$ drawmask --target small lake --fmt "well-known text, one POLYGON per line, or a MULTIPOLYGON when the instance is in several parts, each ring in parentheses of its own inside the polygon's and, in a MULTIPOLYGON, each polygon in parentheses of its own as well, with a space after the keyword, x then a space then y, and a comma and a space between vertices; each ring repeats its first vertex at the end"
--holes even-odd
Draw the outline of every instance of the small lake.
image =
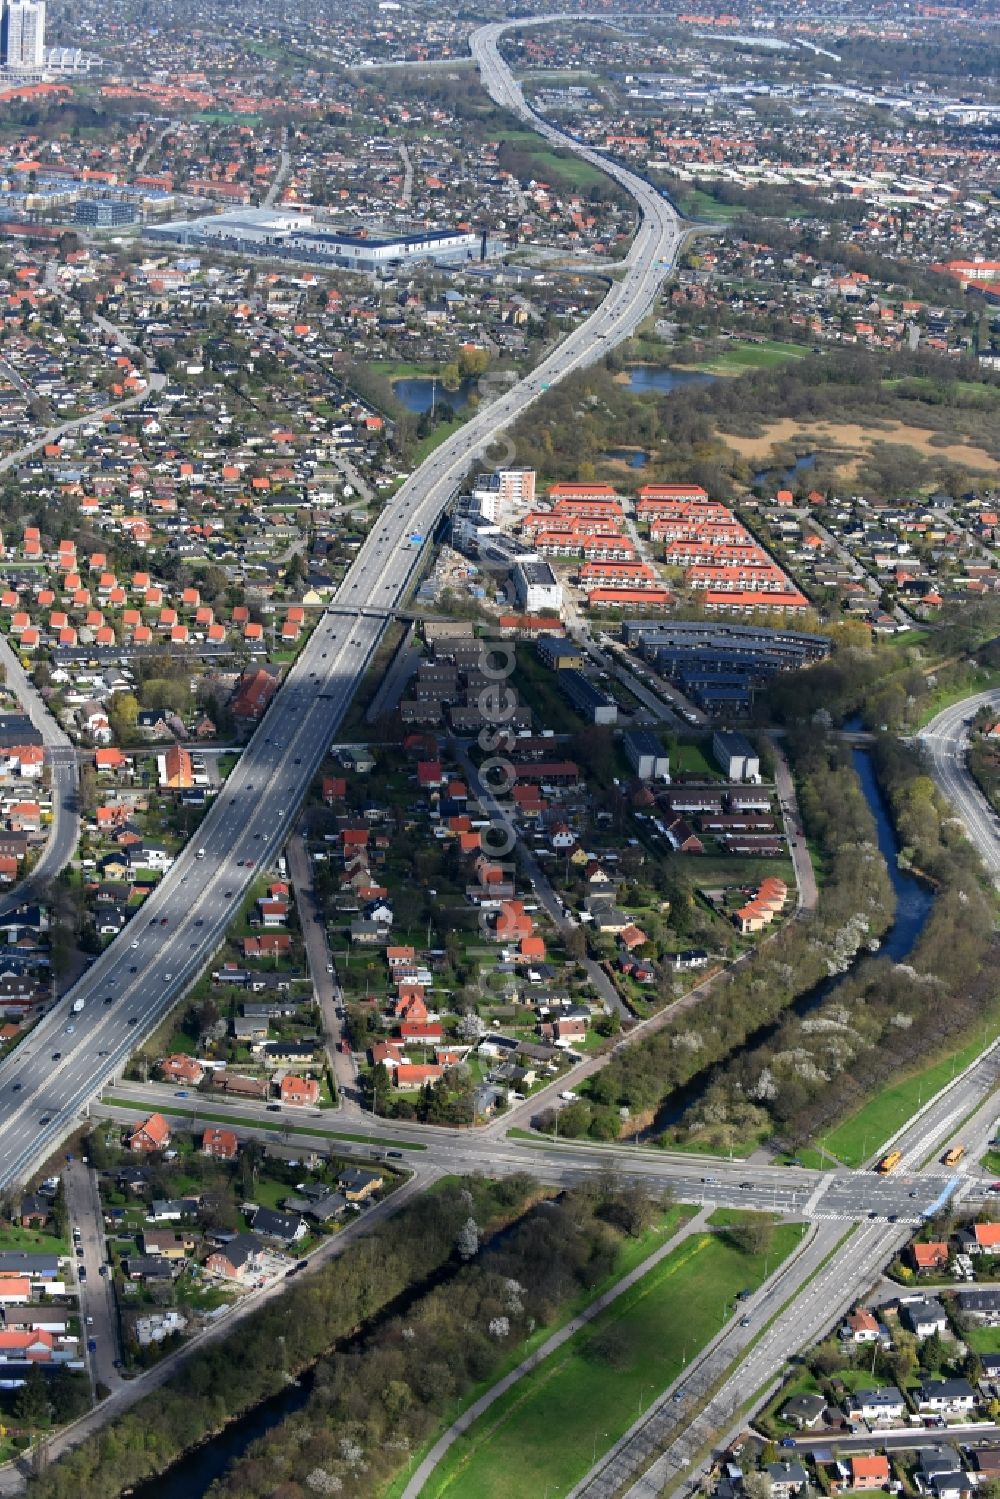
POLYGON ((640 469, 646 466, 650 457, 644 449, 622 448, 615 448, 605 452, 601 455, 605 460, 623 462, 633 469, 640 469))
POLYGON ((653 391, 665 392, 691 385, 712 383, 717 377, 703 372, 673 368, 668 368, 645 365, 627 366, 628 384, 631 389, 640 393, 653 391))
POLYGON ((409 411, 419 415, 429 411, 432 405, 438 406, 447 403, 456 411, 466 408, 471 395, 476 394, 478 389, 478 379, 473 378, 464 380, 457 389, 448 391, 439 379, 435 380, 430 377, 410 377, 393 380, 393 391, 399 403, 409 411))
POLYGON ((752 477, 752 484, 764 486, 772 484, 776 487, 789 487, 793 485, 797 476, 803 472, 815 466, 817 454, 809 453, 798 458, 792 466, 781 469, 766 469, 756 472, 752 477))

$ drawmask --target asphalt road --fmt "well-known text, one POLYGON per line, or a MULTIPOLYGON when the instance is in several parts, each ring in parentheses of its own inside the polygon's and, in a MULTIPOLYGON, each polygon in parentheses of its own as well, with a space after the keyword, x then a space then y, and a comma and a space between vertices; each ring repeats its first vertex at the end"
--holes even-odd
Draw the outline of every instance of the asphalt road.
POLYGON ((0 635, 0 662, 7 684, 16 694, 35 727, 41 734, 50 771, 52 820, 45 846, 28 878, 0 894, 0 917, 38 896, 68 862, 76 848, 79 836, 79 772, 76 752, 72 743, 53 716, 24 670, 20 660, 5 636, 0 635))
POLYGON ((63 1167, 62 1175, 70 1227, 79 1227, 83 1256, 72 1255, 75 1272, 78 1276, 81 1265, 86 1268, 86 1280, 79 1285, 81 1320, 81 1348, 94 1384, 102 1383, 112 1391, 124 1382, 114 1364, 120 1355, 118 1344, 118 1326, 110 1278, 101 1276, 100 1271, 106 1260, 106 1236, 97 1185, 97 1174, 77 1159, 63 1167), (97 1345, 91 1353, 88 1348, 90 1339, 97 1345))
POLYGON ((943 710, 918 734, 918 741, 928 759, 932 775, 944 794, 953 804, 994 881, 1000 881, 1000 824, 966 768, 968 738, 967 721, 982 707, 1000 708, 1000 691, 991 690, 966 699, 943 710))
POLYGON ((529 119, 548 138, 570 147, 621 183, 637 202, 640 220, 619 281, 613 283, 600 306, 523 380, 473 417, 411 476, 384 509, 339 590, 288 674, 274 703, 195 837, 130 925, 0 1069, 0 1188, 23 1180, 73 1127, 85 1104, 190 986, 215 951, 257 872, 275 856, 287 838, 297 806, 329 746, 384 631, 386 615, 405 596, 426 539, 470 464, 551 384, 601 358, 607 349, 630 334, 652 307, 682 243, 683 231, 673 207, 647 182, 532 118, 495 46, 502 27, 488 26, 473 34, 471 45, 488 90, 529 119))
POLYGON ((330 1066, 336 1081, 339 1100, 358 1093, 356 1074, 352 1056, 339 1050, 343 1034, 343 1024, 337 1009, 343 1010, 343 997, 335 976, 324 923, 317 913, 313 885, 313 869, 302 836, 296 832, 286 847, 286 862, 294 888, 306 956, 315 996, 322 1018, 324 1039, 330 1066))

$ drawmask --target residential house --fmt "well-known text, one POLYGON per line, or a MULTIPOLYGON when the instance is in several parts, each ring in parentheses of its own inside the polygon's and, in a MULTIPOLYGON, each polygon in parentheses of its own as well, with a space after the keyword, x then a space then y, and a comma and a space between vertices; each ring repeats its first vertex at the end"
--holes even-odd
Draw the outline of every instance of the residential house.
POLYGON ((236 1134, 231 1130, 216 1126, 211 1126, 204 1129, 201 1148, 202 1153, 215 1159, 228 1160, 236 1159, 238 1152, 238 1140, 236 1134))
POLYGON ((899 1302, 899 1316, 905 1327, 917 1337, 921 1339, 944 1333, 947 1327, 947 1318, 943 1305, 935 1298, 912 1298, 899 1302))
POLYGON ((808 1476, 802 1464, 796 1460, 786 1460, 772 1463, 767 1465, 766 1471, 771 1483, 773 1499, 789 1499, 789 1496, 799 1493, 808 1484, 808 1476))
POLYGON ((916 1390, 917 1409, 922 1412, 931 1412, 943 1415, 960 1415, 967 1414, 976 1408, 977 1396, 970 1383, 964 1378, 947 1379, 928 1379, 921 1381, 916 1390))
POLYGON ((850 1421, 862 1421, 870 1426, 903 1419, 907 1408, 904 1397, 895 1386, 886 1386, 877 1389, 861 1388, 849 1394, 845 1402, 846 1413, 850 1421))
POLYGON ((377 1172, 353 1167, 344 1169, 338 1179, 338 1188, 342 1191, 349 1202, 358 1202, 368 1199, 383 1187, 383 1176, 377 1172))
POLYGON ((851 1456, 848 1460, 850 1477, 849 1488, 856 1492, 883 1488, 887 1485, 890 1477, 889 1458, 884 1454, 851 1456))
POLYGON ((128 1135, 128 1147, 132 1152, 147 1153, 164 1150, 169 1147, 171 1135, 169 1126, 161 1114, 155 1112, 128 1135))
POLYGON ((253 1234, 246 1233, 237 1235, 207 1257, 205 1267, 208 1272, 225 1279, 243 1282, 257 1273, 260 1263, 260 1257, 264 1247, 260 1239, 253 1234))
POLYGON ((318 1082, 313 1078, 304 1078, 291 1074, 287 1074, 280 1080, 279 1091, 282 1104, 294 1106, 317 1106, 320 1099, 320 1090, 318 1082))
POLYGON ((292 1245, 307 1234, 307 1227, 303 1220, 295 1214, 281 1213, 265 1207, 255 1207, 252 1212, 251 1225, 255 1234, 267 1239, 271 1239, 286 1245, 292 1245))

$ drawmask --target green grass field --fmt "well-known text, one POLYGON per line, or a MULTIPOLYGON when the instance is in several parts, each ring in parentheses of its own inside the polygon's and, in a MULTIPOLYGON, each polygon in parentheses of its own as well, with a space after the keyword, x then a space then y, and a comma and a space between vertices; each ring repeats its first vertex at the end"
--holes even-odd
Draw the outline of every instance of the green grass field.
POLYGON ((810 350, 800 345, 771 341, 760 344, 741 344, 730 348, 715 358, 696 366, 705 372, 720 375, 737 374, 754 369, 771 368, 789 361, 806 357, 810 350))
MULTIPOLYGON (((516 1472, 518 1493, 565 1494, 692 1358, 719 1330, 737 1292, 759 1285, 764 1276, 765 1257, 742 1254, 724 1234, 698 1234, 679 1247, 636 1286, 513 1388, 453 1446, 424 1489, 428 1499, 507 1499, 516 1472)), ((795 1248, 803 1231, 800 1225, 778 1226, 768 1261, 770 1271, 795 1248)))
POLYGON ((964 1341, 971 1350, 982 1355, 1000 1353, 1000 1328, 990 1327, 969 1327, 962 1335, 964 1341))
POLYGON ((68 1241, 51 1234, 13 1224, 0 1228, 0 1251, 25 1251, 64 1255, 69 1253, 68 1241))
POLYGON ((979 1053, 997 1034, 1000 1017, 995 1010, 990 1015, 984 1032, 978 1031, 976 1037, 959 1050, 937 1060, 923 1069, 888 1086, 854 1114, 823 1136, 819 1143, 846 1165, 856 1167, 875 1152, 917 1109, 974 1060, 979 1053))
MULTIPOLYGON (((696 1208, 684 1205, 675 1205, 659 1217, 651 1227, 635 1239, 626 1240, 621 1246, 612 1273, 560 1309, 560 1315, 552 1322, 539 1328, 529 1337, 512 1348, 507 1359, 491 1373, 488 1379, 475 1384, 465 1394, 456 1409, 449 1408, 448 1424, 466 1409, 570 1320, 632 1271, 693 1215, 696 1208)), ((406 1487, 410 1475, 440 1435, 440 1428, 432 1433, 422 1447, 414 1453, 409 1464, 383 1492, 380 1499, 399 1499, 406 1487)), ((430 1190, 440 1190, 444 1182, 460 1182, 461 1177, 441 1178, 430 1190)))
POLYGON ((671 770, 673 774, 683 773, 702 776, 707 780, 721 780, 721 772, 708 758, 709 742, 707 738, 703 743, 680 740, 670 742, 671 770))

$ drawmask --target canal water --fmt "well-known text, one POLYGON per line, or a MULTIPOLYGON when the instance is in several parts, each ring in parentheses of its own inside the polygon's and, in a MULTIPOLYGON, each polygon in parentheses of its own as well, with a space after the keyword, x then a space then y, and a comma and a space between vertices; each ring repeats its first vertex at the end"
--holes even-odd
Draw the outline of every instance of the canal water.
MULTIPOLYGON (((886 802, 878 785, 870 753, 862 748, 852 751, 852 762, 875 822, 878 847, 885 861, 896 901, 893 922, 880 940, 878 954, 899 963, 909 955, 920 935, 933 903, 932 889, 898 865, 899 846, 886 802)), ((691 1105, 700 1097, 720 1062, 695 1075, 669 1099, 645 1134, 645 1139, 654 1138, 671 1126, 678 1124, 691 1105)), ((789 1008, 791 1012, 801 1017, 815 1011, 830 995, 847 975, 837 974, 823 980, 797 998, 789 1008)), ((747 1037, 740 1050, 747 1051, 767 1043, 776 1035, 788 1012, 784 1011, 775 1019, 765 1023, 747 1037)), ((871 955, 864 948, 854 960, 853 967, 871 955)), ((845 728, 859 728, 860 720, 845 723, 845 728)))
POLYGON ((896 899, 896 906, 893 924, 882 940, 879 951, 898 962, 907 957, 912 950, 928 917, 933 901, 931 888, 898 865, 899 846, 886 803, 876 780, 870 753, 856 748, 852 755, 853 764, 876 823, 879 849, 885 860, 896 899))

